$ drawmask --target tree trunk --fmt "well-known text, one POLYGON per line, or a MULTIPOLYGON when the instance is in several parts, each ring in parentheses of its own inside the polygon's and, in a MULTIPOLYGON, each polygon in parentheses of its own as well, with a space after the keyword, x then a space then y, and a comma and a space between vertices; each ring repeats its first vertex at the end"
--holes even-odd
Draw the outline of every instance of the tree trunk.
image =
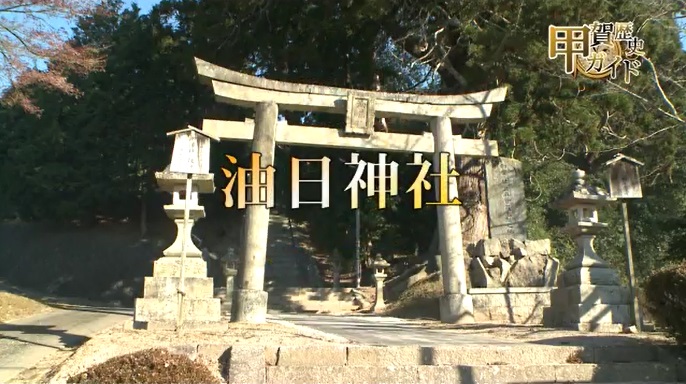
POLYGON ((485 162, 483 158, 461 156, 456 159, 457 169, 460 175, 458 179, 458 184, 459 198, 462 203, 461 213, 463 244, 466 245, 475 243, 480 240, 488 238, 488 220, 487 203, 485 189, 485 162))
MULTIPOLYGON (((484 159, 463 156, 456 158, 457 168, 460 175, 458 179, 459 198, 462 203, 461 213, 463 245, 466 249, 468 245, 489 237, 487 202, 485 186, 485 163, 484 159)), ((437 230, 435 229, 432 239, 429 246, 423 254, 421 259, 428 262, 428 267, 430 271, 435 271, 439 269, 434 256, 440 253, 437 230)))

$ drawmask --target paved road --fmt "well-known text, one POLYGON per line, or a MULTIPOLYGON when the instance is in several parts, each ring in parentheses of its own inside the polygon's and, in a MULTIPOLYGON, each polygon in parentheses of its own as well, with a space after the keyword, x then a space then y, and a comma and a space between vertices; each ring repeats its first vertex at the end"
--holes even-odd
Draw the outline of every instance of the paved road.
POLYGON ((93 334, 129 319, 132 311, 128 309, 97 307, 65 306, 65 309, 59 309, 14 321, 0 324, 0 383, 8 383, 21 372, 32 367, 51 355, 62 351, 74 349, 89 339, 93 334))
POLYGON ((275 319, 288 321, 298 325, 312 328, 320 331, 337 335, 358 343, 372 345, 421 345, 425 346, 450 344, 451 345, 467 344, 471 345, 478 344, 517 344, 521 342, 510 341, 483 336, 460 333, 447 329, 426 329, 418 323, 397 318, 359 315, 346 316, 328 315, 282 313, 271 312, 270 317, 275 319))

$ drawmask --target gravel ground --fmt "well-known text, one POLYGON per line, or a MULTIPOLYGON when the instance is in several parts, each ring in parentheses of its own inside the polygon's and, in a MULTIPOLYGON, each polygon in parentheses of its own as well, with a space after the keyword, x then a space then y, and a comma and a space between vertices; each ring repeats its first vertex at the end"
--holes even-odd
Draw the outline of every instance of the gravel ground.
MULTIPOLYGON (((271 322, 261 325, 228 323, 224 328, 211 331, 186 331, 180 334, 173 331, 152 331, 127 329, 121 325, 99 333, 80 348, 55 371, 50 376, 49 384, 64 384, 70 376, 83 372, 88 368, 106 361, 111 358, 121 355, 152 348, 169 348, 174 349, 175 346, 184 346, 204 344, 217 344, 229 346, 240 344, 265 345, 296 345, 342 343, 349 343, 345 339, 283 322, 271 322)), ((216 362, 202 362, 218 373, 216 362)))

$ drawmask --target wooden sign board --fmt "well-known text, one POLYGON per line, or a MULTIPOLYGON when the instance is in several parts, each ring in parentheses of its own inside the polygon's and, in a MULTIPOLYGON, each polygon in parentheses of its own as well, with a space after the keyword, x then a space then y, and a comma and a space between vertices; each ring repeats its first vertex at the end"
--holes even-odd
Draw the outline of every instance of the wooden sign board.
POLYGON ((210 137, 198 130, 190 128, 170 133, 175 135, 175 139, 169 171, 177 173, 204 174, 209 174, 210 164, 210 137))
POLYGON ((610 189, 610 196, 617 199, 623 199, 642 198, 642 191, 639 174, 638 165, 627 161, 617 161, 609 166, 610 168, 610 189))
POLYGON ((524 184, 522 176, 522 164, 518 160, 506 158, 487 159, 485 169, 490 238, 512 238, 520 240, 526 240, 526 207, 524 189, 524 184))

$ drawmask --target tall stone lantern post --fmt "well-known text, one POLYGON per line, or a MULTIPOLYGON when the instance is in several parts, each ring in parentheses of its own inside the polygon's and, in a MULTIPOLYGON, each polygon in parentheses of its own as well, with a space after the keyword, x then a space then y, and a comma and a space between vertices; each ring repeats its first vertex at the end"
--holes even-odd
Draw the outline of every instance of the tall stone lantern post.
POLYGON ((551 308, 544 310, 544 323, 549 326, 559 326, 584 331, 614 332, 621 331, 630 320, 629 292, 627 288, 620 286, 619 274, 606 263, 594 250, 594 241, 598 233, 608 225, 599 221, 598 208, 613 201, 606 191, 586 184, 584 171, 577 169, 574 173, 574 181, 571 192, 556 203, 556 207, 567 210, 568 220, 564 230, 574 238, 577 248, 575 257, 565 266, 565 271, 558 281, 558 287, 551 292, 551 308))
POLYGON ((170 164, 164 171, 155 174, 160 189, 172 194, 172 203, 164 206, 165 213, 176 223, 178 229, 176 238, 170 246, 162 252, 164 256, 154 262, 153 276, 145 277, 143 298, 137 298, 135 303, 134 326, 140 328, 180 328, 182 324, 190 326, 219 321, 221 317, 220 312, 220 299, 213 298, 213 280, 207 276, 207 264, 202 258, 202 252, 193 244, 191 234, 194 222, 205 216, 204 207, 199 205, 198 194, 214 192, 213 174, 209 173, 209 159, 210 141, 216 139, 193 127, 168 133, 175 141, 170 164))

